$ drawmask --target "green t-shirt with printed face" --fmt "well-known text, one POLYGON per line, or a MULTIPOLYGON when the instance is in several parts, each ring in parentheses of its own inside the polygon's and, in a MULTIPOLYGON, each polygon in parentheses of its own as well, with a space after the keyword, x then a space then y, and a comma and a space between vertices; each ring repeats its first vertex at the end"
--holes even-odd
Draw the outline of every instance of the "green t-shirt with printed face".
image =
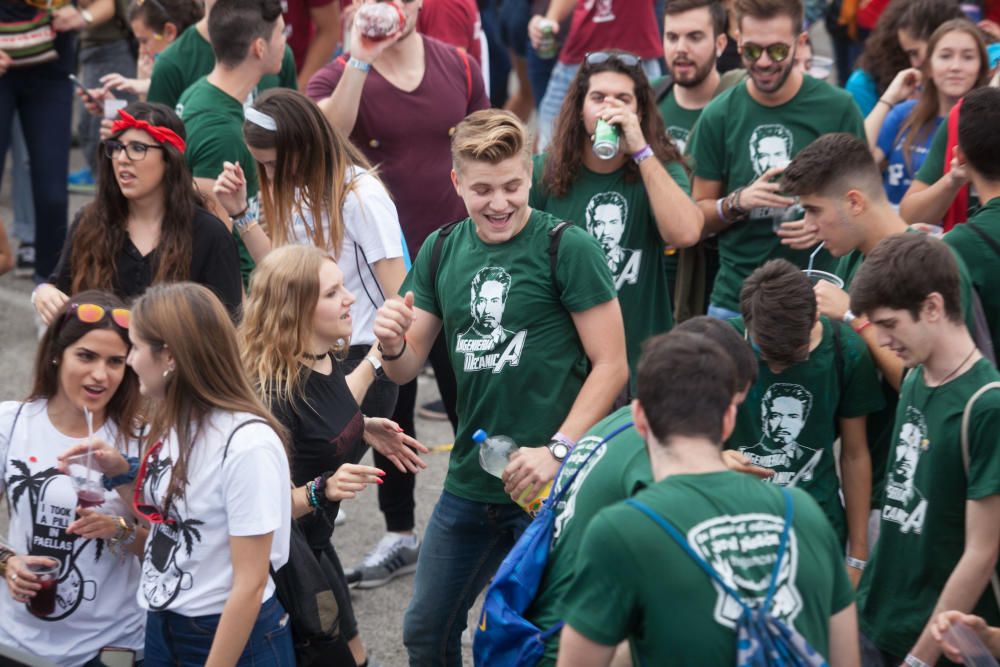
MULTIPOLYGON (((210 43, 197 30, 196 25, 191 25, 166 49, 157 57, 150 82, 150 87, 147 97, 147 101, 161 103, 173 109, 180 100, 183 93, 200 78, 209 74, 215 66, 215 57, 210 43)), ((278 75, 265 75, 250 96, 252 101, 259 91, 280 87, 297 89, 297 78, 294 57, 290 48, 286 46, 281 69, 278 75)))
MULTIPOLYGON (((663 666, 735 665, 737 644, 735 626, 742 609, 719 588, 662 528, 635 508, 620 503, 599 512, 587 528, 576 560, 576 574, 565 596, 566 623, 592 641, 608 646, 631 639, 634 664, 663 666)), ((728 471, 715 473, 672 475, 634 495, 676 527, 685 536, 690 547, 735 583, 743 599, 759 607, 769 584, 784 523, 784 500, 779 490, 744 474, 728 471)), ((788 542, 787 566, 780 570, 772 612, 795 629, 822 655, 829 656, 829 618, 853 603, 853 594, 843 562, 843 551, 819 507, 806 493, 792 488, 793 506, 792 538, 788 542)))
POLYGON ((969 272, 973 284, 980 298, 993 341, 994 351, 1000 350, 1000 290, 996 289, 996 277, 1000 268, 1000 254, 981 237, 971 226, 982 231, 995 242, 1000 243, 1000 198, 994 198, 989 201, 970 217, 965 224, 957 225, 942 238, 962 259, 969 272))
MULTIPOLYGON (((750 184, 771 167, 786 166, 796 154, 819 136, 832 132, 847 132, 864 139, 863 121, 850 93, 806 76, 800 89, 788 103, 768 108, 752 99, 745 83, 735 86, 712 100, 705 108, 689 139, 688 151, 694 158, 695 177, 722 183, 722 192, 727 193, 750 184)), ((774 230, 781 221, 802 219, 802 208, 796 205, 785 209, 759 208, 752 211, 748 220, 734 223, 718 234, 720 265, 711 297, 711 304, 735 311, 739 311, 739 292, 744 279, 768 259, 785 258, 802 267, 807 266, 811 250, 793 251, 782 245, 774 230)), ((830 270, 835 262, 824 249, 814 260, 814 268, 830 270)))
MULTIPOLYGON (((550 196, 542 182, 546 154, 536 157, 530 205, 565 220, 573 221, 594 236, 602 247, 617 290, 624 320, 629 364, 633 379, 640 354, 642 342, 651 336, 669 330, 673 324, 671 297, 664 268, 664 242, 658 230, 645 187, 641 179, 632 182, 626 181, 624 168, 609 174, 598 174, 581 165, 579 174, 568 193, 561 197, 550 196)), ((690 193, 690 183, 684 168, 677 162, 663 165, 671 176, 685 193, 690 193)))
MULTIPOLYGON (((652 483, 652 473, 644 441, 631 425, 631 406, 624 406, 598 423, 577 443, 553 487, 553 494, 563 488, 576 473, 575 479, 555 508, 554 538, 545 572, 534 601, 523 616, 543 630, 547 629, 565 617, 562 601, 576 571, 575 562, 585 529, 600 510, 629 497, 638 489, 652 483), (602 446, 601 442, 624 426, 628 426, 602 446)), ((547 643, 545 654, 538 667, 555 665, 560 638, 557 632, 547 643)))
MULTIPOLYGON (((838 420, 868 415, 882 408, 884 401, 874 363, 863 339, 846 325, 840 325, 841 373, 838 373, 833 326, 824 316, 822 340, 806 360, 775 374, 757 354, 759 362, 757 379, 738 411, 735 428, 725 447, 741 451, 753 464, 776 471, 768 481, 784 486, 796 486, 810 493, 822 507, 842 544, 846 544, 847 529, 834 456, 834 442, 838 436, 838 420)), ((731 321, 740 334, 744 332, 742 318, 731 321)))
MULTIPOLYGON (((210 83, 203 76, 182 94, 177 106, 178 115, 184 123, 187 135, 185 157, 194 178, 216 179, 223 170, 224 161, 239 162, 245 174, 248 200, 252 206, 256 206, 259 186, 256 170, 256 162, 245 143, 242 132, 244 118, 243 105, 237 100, 210 83)), ((255 264, 234 227, 233 234, 237 237, 240 256, 240 268, 245 288, 255 264)))
POLYGON ((499 479, 482 470, 471 434, 480 427, 491 434, 508 436, 521 446, 538 446, 548 442, 567 415, 588 373, 588 360, 570 315, 615 299, 614 287, 601 247, 583 228, 573 225, 564 231, 558 248, 557 285, 552 284, 548 232, 560 222, 556 217, 533 210, 524 229, 506 243, 488 244, 479 239, 472 219, 464 219, 444 238, 435 286, 429 284, 431 255, 439 232, 434 232, 423 245, 399 292, 413 291, 415 305, 441 319, 447 348, 456 377, 458 425, 444 490, 468 500, 489 503, 512 502, 499 479))
MULTIPOLYGON (((890 448, 894 433, 898 394, 888 382, 882 379, 882 392, 886 402, 884 409, 869 415, 867 422, 867 433, 872 465, 872 509, 881 508, 890 448)), ((970 331, 974 330, 975 325, 972 307, 972 280, 969 275, 968 270, 959 253, 953 250, 959 267, 960 277, 960 298, 966 324, 970 331)), ((839 259, 835 272, 845 283, 845 289, 849 290, 857 271, 864 262, 864 255, 858 250, 854 250, 839 259)), ((922 233, 915 229, 908 228, 907 233, 922 233)))
MULTIPOLYGON (((970 473, 966 475, 963 464, 960 439, 962 415, 969 399, 983 385, 1000 380, 1000 375, 988 360, 982 358, 968 371, 943 385, 928 389, 920 365, 907 375, 901 388, 895 428, 894 445, 888 460, 889 470, 881 518, 880 535, 862 577, 858 592, 860 628, 882 651, 904 656, 912 647, 928 621, 945 584, 964 552, 966 501, 982 499, 1000 492, 1000 389, 984 393, 974 404, 969 429, 970 473)), ((1000 612, 989 585, 971 612, 984 618, 992 626, 1000 625, 1000 612)), ((942 658, 938 665, 952 664, 942 658)))
MULTIPOLYGON (((945 157, 947 149, 948 122, 942 122, 936 130, 924 161, 914 179, 928 185, 934 185, 944 174, 945 157)), ((968 212, 970 216, 978 209, 980 202, 974 187, 970 184, 969 189, 968 212)), ((940 221, 923 220, 919 222, 935 223, 940 221)))

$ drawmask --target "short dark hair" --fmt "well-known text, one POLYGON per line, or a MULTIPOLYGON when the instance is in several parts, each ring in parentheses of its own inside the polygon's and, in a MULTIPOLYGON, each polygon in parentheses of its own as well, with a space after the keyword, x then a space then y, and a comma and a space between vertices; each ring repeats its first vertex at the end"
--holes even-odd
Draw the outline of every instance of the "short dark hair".
POLYGON ((868 314, 880 307, 896 310, 907 310, 915 320, 919 320, 920 311, 928 295, 934 292, 942 294, 947 317, 954 322, 962 322, 963 314, 960 293, 960 276, 958 264, 952 250, 943 242, 924 234, 908 232, 892 235, 879 242, 865 260, 852 281, 850 292, 850 310, 856 314, 868 314))
POLYGON ((738 24, 741 24, 744 17, 749 16, 760 19, 770 19, 780 16, 787 16, 792 19, 793 29, 801 33, 803 26, 804 7, 801 0, 735 0, 735 11, 738 24))
POLYGON ((637 398, 645 413, 654 436, 661 444, 667 444, 670 438, 678 436, 704 437, 719 444, 722 436, 722 420, 733 398, 735 382, 735 367, 731 356, 718 344, 709 338, 688 332, 673 331, 650 338, 644 344, 637 371, 637 398))
POLYGON ((870 199, 885 199, 881 174, 866 143, 853 135, 846 133, 829 133, 819 137, 799 152, 785 170, 782 177, 782 191, 789 196, 807 196, 814 195, 838 197, 852 189, 862 190, 870 199))
POLYGON ((697 9, 707 8, 711 17, 713 28, 713 37, 726 33, 726 29, 728 16, 722 0, 666 0, 664 13, 666 17, 697 9))
POLYGON ((784 365, 790 365, 807 360, 811 330, 816 320, 817 304, 810 279, 797 267, 785 259, 770 260, 757 269, 744 281, 740 296, 740 306, 746 330, 758 347, 764 360, 784 365))
POLYGON ((282 13, 280 0, 218 0, 209 13, 208 24, 209 35, 216 61, 227 67, 233 68, 239 66, 247 57, 250 47, 257 38, 269 40, 273 32, 276 22, 282 13))
POLYGON ((1000 137, 997 132, 1000 122, 1000 90, 992 87, 983 87, 972 90, 964 97, 959 110, 958 143, 969 165, 982 176, 991 181, 1000 181, 1000 137))
POLYGON ((736 331, 728 322, 717 318, 702 315, 688 319, 674 327, 673 331, 692 333, 709 339, 715 342, 729 354, 734 364, 735 370, 735 381, 734 392, 740 392, 745 390, 756 381, 758 369, 758 362, 749 344, 736 331))

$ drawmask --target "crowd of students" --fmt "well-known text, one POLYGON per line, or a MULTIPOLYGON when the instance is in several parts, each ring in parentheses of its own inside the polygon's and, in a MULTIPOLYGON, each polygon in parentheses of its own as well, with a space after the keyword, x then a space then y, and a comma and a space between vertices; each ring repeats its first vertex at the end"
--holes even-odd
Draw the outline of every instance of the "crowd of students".
POLYGON ((475 636, 477 657, 502 644, 522 655, 516 665, 727 665, 752 659, 759 633, 774 633, 807 664, 922 667, 964 658, 952 630, 963 627, 1000 657, 1000 371, 1000 293, 992 282, 1000 261, 1000 89, 996 88, 1000 1, 908 0, 862 3, 871 30, 853 73, 843 42, 836 56, 843 89, 814 76, 807 24, 823 15, 858 38, 857 4, 767 0, 560 0, 473 5, 470 0, 406 0, 394 5, 399 25, 383 40, 351 26, 375 1, 153 0, 67 4, 3 0, 0 21, 16 38, 0 37, 0 156, 12 141, 28 148, 11 168, 30 173, 30 225, 15 215, 16 254, 0 226, 0 273, 16 266, 35 276, 31 300, 41 331, 28 397, 0 404, 0 482, 10 514, 10 534, 0 549, 1 650, 62 665, 372 665, 350 594, 416 572, 401 631, 410 665, 461 665, 467 614, 500 569, 475 636), (412 492, 427 450, 415 434, 416 377, 431 365, 455 438, 441 495, 418 536, 412 492), (341 505, 375 485, 387 532, 356 567, 344 568, 336 551, 341 505), (506 569, 546 527, 536 589, 518 603, 527 643, 488 613, 506 569), (68 73, 82 79, 79 139, 94 178, 94 199, 70 217, 66 194, 73 85, 68 73), (479 428, 519 444, 498 480, 481 466, 479 428), (102 480, 96 497, 81 495, 80 455, 102 480), (489 107, 506 94, 508 56, 520 87, 505 110, 489 107), (536 520, 521 506, 551 496, 536 520), (320 593, 297 586, 315 571, 320 593))

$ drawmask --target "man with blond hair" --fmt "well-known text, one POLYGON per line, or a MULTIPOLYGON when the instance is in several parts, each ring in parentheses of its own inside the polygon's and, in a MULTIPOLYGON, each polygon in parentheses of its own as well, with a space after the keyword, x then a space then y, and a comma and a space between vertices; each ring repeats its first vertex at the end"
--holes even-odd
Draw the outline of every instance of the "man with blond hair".
POLYGON ((473 113, 458 125, 452 141, 452 181, 470 216, 430 234, 400 291, 405 297, 387 301, 377 314, 374 330, 382 350, 385 372, 396 382, 407 382, 418 374, 436 337, 442 330, 456 378, 459 422, 444 489, 428 523, 417 565, 413 596, 404 620, 404 639, 412 665, 461 664, 461 636, 470 606, 531 519, 511 498, 533 499, 552 478, 578 438, 608 412, 628 377, 621 312, 605 257, 596 240, 580 227, 561 225, 558 219, 527 206, 532 174, 530 147, 523 125, 509 112, 486 110, 473 113), (471 286, 487 267, 506 284, 502 307, 493 315, 509 334, 471 344, 461 335, 474 327, 477 310, 471 286), (472 433, 479 428, 510 437, 521 446, 498 480, 481 469, 472 433))

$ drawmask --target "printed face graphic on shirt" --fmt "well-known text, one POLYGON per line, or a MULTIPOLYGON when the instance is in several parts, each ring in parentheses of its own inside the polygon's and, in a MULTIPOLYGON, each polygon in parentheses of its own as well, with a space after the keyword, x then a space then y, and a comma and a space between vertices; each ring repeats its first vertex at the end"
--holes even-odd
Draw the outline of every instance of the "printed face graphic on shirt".
POLYGON ((929 444, 926 421, 921 412, 911 405, 906 410, 906 419, 901 428, 894 452, 885 492, 885 502, 882 515, 884 520, 899 524, 901 532, 906 533, 912 532, 920 534, 925 516, 927 501, 915 484, 915 476, 921 455, 929 444))
MULTIPOLYGON (((749 606, 760 606, 766 598, 784 524, 784 518, 770 514, 742 514, 716 517, 696 525, 687 534, 687 539, 692 548, 710 564, 731 589, 735 590, 749 606)), ((795 530, 790 530, 786 554, 779 568, 772 610, 773 614, 791 627, 803 606, 802 599, 796 585, 797 566, 799 555, 795 530)), ((713 617, 717 623, 734 630, 742 612, 742 607, 717 583, 712 582, 717 594, 713 617)))
MULTIPOLYGON (((183 517, 178 511, 178 506, 183 505, 183 500, 176 500, 169 510, 168 516, 174 523, 153 523, 145 548, 141 584, 143 593, 152 610, 166 609, 182 590, 188 590, 193 583, 191 575, 180 568, 176 561, 182 541, 187 556, 191 557, 195 544, 201 541, 201 535, 197 527, 204 524, 200 520, 183 517)), ((145 485, 146 502, 162 497, 170 480, 172 461, 169 455, 157 456, 149 457, 145 485)))
POLYGON ((801 385, 785 383, 774 383, 768 389, 761 400, 761 415, 762 429, 761 440, 753 445, 738 448, 755 464, 775 471, 775 475, 768 481, 781 485, 794 486, 801 482, 810 482, 823 454, 823 450, 802 446, 797 440, 806 424, 813 401, 812 394, 801 385))
POLYGON ((596 6, 596 10, 592 18, 592 23, 602 23, 616 20, 613 11, 613 0, 585 0, 585 8, 588 13, 596 6))
POLYGON ((504 328, 502 323, 512 279, 505 269, 498 267, 487 267, 478 271, 471 282, 470 291, 470 305, 471 325, 457 337, 456 352, 464 355, 463 370, 467 372, 485 370, 500 373, 507 365, 518 366, 527 331, 517 332, 504 328))
POLYGON ((585 213, 585 224, 587 231, 597 239, 603 248, 610 270, 615 279, 616 291, 626 284, 634 284, 638 281, 641 258, 641 250, 632 250, 620 247, 628 218, 628 201, 618 192, 605 192, 595 195, 588 203, 585 213))
POLYGON ((768 124, 757 127, 751 135, 749 142, 750 155, 756 177, 760 177, 768 170, 775 167, 786 167, 792 159, 793 141, 793 136, 790 130, 779 124, 768 124))
POLYGON ((6 479, 11 504, 16 507, 25 498, 30 516, 31 533, 25 539, 30 555, 52 558, 60 562, 59 578, 57 582, 55 612, 40 620, 57 621, 70 616, 85 601, 95 600, 97 592, 97 582, 84 579, 77 561, 83 557, 99 560, 104 554, 105 540, 82 540, 76 535, 67 533, 66 529, 76 518, 77 495, 70 478, 53 467, 33 472, 28 462, 11 458, 10 465, 17 472, 6 479), (81 555, 93 542, 94 547, 92 553, 81 555))

